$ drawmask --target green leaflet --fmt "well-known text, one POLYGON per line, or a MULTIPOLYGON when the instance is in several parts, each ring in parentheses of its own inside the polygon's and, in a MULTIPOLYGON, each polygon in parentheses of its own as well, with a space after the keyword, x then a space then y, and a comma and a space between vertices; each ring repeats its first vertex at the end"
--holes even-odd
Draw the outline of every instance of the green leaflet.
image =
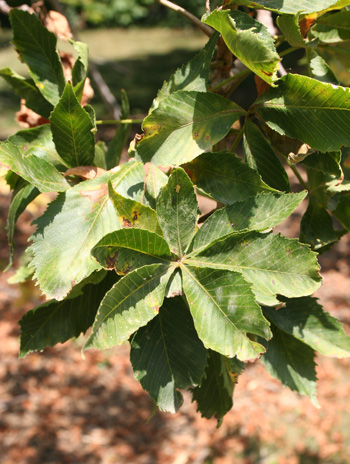
POLYGON ((314 79, 298 75, 288 74, 279 81, 278 87, 267 91, 258 99, 254 106, 256 112, 269 126, 280 134, 299 139, 313 148, 322 152, 333 151, 337 150, 342 146, 350 145, 350 133, 348 129, 350 122, 350 89, 330 84, 322 83, 314 79))
POLYGON ((38 189, 32 185, 26 182, 21 180, 16 186, 13 192, 9 209, 6 228, 7 230, 10 252, 9 263, 6 270, 10 268, 13 263, 14 247, 14 239, 15 225, 18 218, 26 208, 40 193, 38 189))
MULTIPOLYGON (((106 156, 106 161, 107 169, 111 169, 119 164, 122 153, 123 148, 124 148, 129 136, 131 128, 131 124, 119 124, 115 132, 114 136, 109 144, 106 156)), ((121 92, 121 112, 120 119, 126 119, 130 118, 130 106, 126 91, 122 89, 121 92)))
POLYGON ((284 332, 272 325, 273 337, 267 342, 261 341, 266 347, 266 352, 261 359, 267 370, 271 376, 275 377, 282 382, 282 384, 303 395, 307 395, 315 406, 320 407, 317 400, 316 383, 316 375, 314 358, 315 354, 311 348, 292 336, 284 332))
POLYGON ((147 230, 137 229, 122 229, 113 232, 105 236, 96 244, 92 250, 92 254, 103 267, 107 268, 115 268, 118 273, 125 274, 132 269, 152 263, 144 260, 150 258, 152 262, 161 260, 172 261, 172 256, 168 244, 161 236, 147 230), (129 250, 134 253, 125 256, 125 250, 129 250))
POLYGON ((261 8, 271 10, 280 13, 296 14, 300 12, 304 14, 316 12, 336 8, 341 8, 349 4, 349 1, 345 0, 300 0, 296 2, 295 0, 261 0, 257 1, 245 0, 232 0, 230 3, 241 5, 245 5, 252 8, 261 8))
POLYGON ((301 48, 307 47, 307 43, 301 34, 299 24, 299 14, 285 14, 277 17, 277 23, 282 33, 291 46, 296 47, 303 47, 301 48))
POLYGON ((162 171, 157 167, 151 164, 148 165, 148 170, 146 175, 144 193, 142 200, 142 203, 151 205, 149 206, 156 210, 156 201, 161 190, 168 182, 168 176, 162 171))
POLYGON ((212 214, 203 224, 193 238, 189 251, 197 253, 208 246, 215 240, 245 229, 252 230, 263 230, 274 227, 289 216, 305 197, 307 192, 304 191, 296 194, 284 194, 262 193, 258 195, 222 208, 212 214))
POLYGON ((9 137, 8 141, 16 145, 24 157, 33 153, 36 157, 43 159, 54 166, 61 171, 65 171, 68 166, 57 153, 55 145, 53 141, 51 129, 49 124, 44 124, 44 125, 29 129, 20 130, 15 134, 9 137))
POLYGON ((70 186, 58 170, 51 164, 44 159, 31 154, 23 156, 17 146, 10 142, 0 142, 0 163, 17 174, 37 188, 41 192, 63 192, 70 186))
POLYGON ((341 323, 336 319, 322 309, 322 306, 318 304, 317 299, 310 297, 294 299, 286 300, 286 306, 276 311, 269 308, 264 308, 264 314, 281 330, 308 345, 315 350, 326 356, 331 356, 341 358, 348 357, 350 353, 350 339, 345 333, 341 323))
POLYGON ((95 273, 75 287, 68 297, 61 301, 51 300, 26 313, 20 321, 21 331, 21 340, 20 357, 24 357, 31 352, 41 350, 48 346, 53 346, 58 343, 63 343, 73 337, 78 337, 81 333, 85 333, 88 328, 92 325, 99 305, 106 292, 110 289, 117 279, 116 273, 101 271, 99 273, 95 273))
POLYGON ((310 31, 312 36, 318 38, 321 42, 326 43, 334 43, 342 41, 346 41, 350 40, 350 10, 343 10, 335 13, 327 14, 323 15, 318 18, 310 31))
POLYGON ((214 416, 218 419, 218 426, 220 426, 223 416, 233 407, 233 401, 232 397, 234 388, 234 382, 231 377, 231 366, 226 358, 218 353, 209 350, 208 364, 206 368, 205 375, 200 386, 193 389, 193 401, 197 402, 198 407, 197 411, 201 411, 202 417, 208 418, 208 419, 214 416))
POLYGON ((225 137, 233 123, 247 112, 234 103, 218 94, 190 91, 184 91, 180 90, 161 100, 158 108, 145 118, 143 124, 144 138, 135 145, 135 157, 144 162, 150 162, 158 166, 178 165, 190 161, 206 150, 210 150, 213 145, 225 137))
POLYGON ((159 224, 155 210, 132 199, 126 198, 114 191, 111 183, 109 181, 108 186, 108 194, 116 210, 120 222, 124 228, 137 228, 146 229, 157 234, 162 235, 162 231, 159 224))
POLYGON ((332 213, 341 223, 347 230, 350 230, 350 197, 345 195, 340 195, 336 197, 335 197, 334 201, 331 206, 330 209, 332 213))
POLYGON ((176 389, 199 385, 204 374, 207 358, 207 351, 198 337, 194 327, 192 318, 188 309, 181 298, 177 297, 170 300, 166 299, 157 316, 148 323, 146 327, 140 328, 132 339, 130 357, 135 377, 149 394, 161 410, 176 413, 183 401, 182 394, 176 389))
POLYGON ((269 142, 263 135, 257 126, 252 121, 248 120, 245 125, 243 144, 244 152, 248 166, 258 171, 263 181, 269 186, 278 190, 290 192, 290 186, 288 176, 281 162, 274 152, 269 142))
POLYGON ((208 194, 218 201, 228 204, 243 200, 260 192, 267 191, 277 191, 264 183, 256 170, 249 167, 231 152, 221 151, 223 152, 204 153, 191 163, 187 164, 183 166, 194 184, 208 194))
POLYGON ((182 90, 204 92, 207 90, 207 83, 209 79, 210 67, 219 33, 214 33, 203 49, 191 60, 173 73, 168 81, 164 82, 163 86, 158 92, 157 96, 153 101, 150 112, 157 108, 162 100, 178 90, 182 90))
POLYGON ((189 266, 181 266, 183 278, 183 286, 198 335, 206 347, 216 351, 231 358, 235 356, 242 361, 252 360, 260 356, 264 351, 263 347, 249 338, 247 332, 266 338, 270 338, 269 324, 263 316, 251 290, 251 286, 240 274, 224 270, 200 269, 189 266))
POLYGON ((33 243, 30 248, 34 254, 33 263, 36 271, 35 276, 43 292, 50 298, 61 300, 66 296, 70 289, 100 267, 94 258, 90 255, 90 251, 97 242, 107 234, 121 227, 121 225, 112 203, 108 196, 108 181, 111 181, 114 188, 123 195, 132 194, 139 186, 143 179, 143 167, 136 163, 127 163, 116 173, 109 172, 98 178, 83 182, 61 194, 49 206, 45 213, 35 221, 38 228, 32 237, 33 243))
POLYGON ((0 75, 13 89, 15 93, 26 100, 26 106, 42 116, 47 119, 48 119, 53 108, 53 106, 45 99, 36 86, 33 80, 25 78, 21 76, 14 71, 8 68, 0 69, 0 75))
POLYGON ((20 54, 21 58, 29 67, 31 76, 43 96, 53 105, 57 105, 60 95, 64 90, 65 82, 61 62, 56 49, 56 44, 57 40, 55 35, 47 30, 36 16, 25 11, 13 8, 10 12, 10 20, 14 36, 13 43, 20 54))
POLYGON ((71 167, 87 165, 91 165, 93 161, 95 146, 93 132, 92 134, 93 125, 89 115, 81 106, 70 83, 67 84, 61 98, 51 114, 50 121, 53 138, 57 151, 63 160, 71 167))
POLYGON ((83 351, 90 348, 105 349, 118 345, 128 340, 130 336, 141 327, 145 325, 158 314, 160 308, 163 303, 166 285, 173 270, 172 266, 161 264, 151 264, 132 271, 116 283, 106 295, 102 301, 97 314, 92 330, 91 334, 83 348, 83 351))
POLYGON ((310 73, 310 76, 322 82, 326 82, 331 84, 338 85, 339 83, 333 72, 325 60, 312 48, 308 48, 306 51, 306 56, 308 60, 309 69, 310 73))
POLYGON ((73 67, 72 72, 72 84, 79 103, 83 94, 86 77, 87 77, 89 60, 88 59, 88 54, 89 52, 88 45, 82 42, 70 40, 69 41, 73 46, 78 53, 78 56, 73 67))
MULTIPOLYGON (((316 259, 316 253, 310 251, 309 247, 301 244, 296 240, 273 234, 263 234, 256 232, 242 232, 241 234, 233 235, 216 242, 202 251, 197 255, 188 257, 184 262, 192 266, 205 267, 232 271, 241 273, 246 280, 252 283, 252 291, 259 291, 261 303, 265 304, 263 295, 272 296, 279 294, 291 297, 303 296, 311 294, 320 286, 322 278, 319 274, 319 266, 316 259)), ((270 302, 265 303, 270 306, 270 302)))
POLYGON ((247 14, 237 10, 232 11, 228 10, 214 10, 210 15, 205 15, 202 21, 220 32, 224 41, 233 54, 252 71, 262 79, 272 86, 277 77, 278 64, 280 59, 274 45, 274 41, 269 32, 266 26, 257 21, 247 14))
POLYGON ((197 216, 198 204, 192 183, 183 169, 180 168, 173 171, 166 186, 162 189, 157 202, 157 213, 159 222, 163 231, 164 236, 168 243, 171 251, 181 257, 184 255, 195 231, 197 216))
POLYGON ((333 228, 333 224, 332 219, 327 210, 316 201, 311 198, 307 209, 302 218, 300 229, 300 241, 304 243, 309 243, 314 250, 318 250, 325 246, 338 241, 338 236, 336 232, 333 228))

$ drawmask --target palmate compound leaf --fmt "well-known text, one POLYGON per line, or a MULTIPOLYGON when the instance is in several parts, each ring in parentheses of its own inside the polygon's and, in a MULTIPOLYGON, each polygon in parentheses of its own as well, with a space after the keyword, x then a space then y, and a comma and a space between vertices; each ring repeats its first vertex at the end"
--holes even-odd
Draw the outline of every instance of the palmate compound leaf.
POLYGON ((61 300, 65 297, 72 287, 96 270, 100 269, 100 266, 90 254, 92 247, 105 235, 121 227, 116 211, 108 195, 108 181, 112 181, 113 189, 125 196, 139 198, 142 192, 142 183, 144 176, 144 170, 141 163, 126 163, 117 173, 109 172, 100 177, 83 182, 61 194, 49 206, 45 213, 35 221, 37 229, 32 237, 33 243, 30 248, 34 255, 33 262, 35 269, 35 276, 43 293, 49 298, 61 300))
POLYGON ((10 20, 14 36, 13 42, 22 59, 29 67, 31 76, 42 94, 52 105, 56 105, 63 90, 65 85, 65 79, 63 73, 62 65, 56 49, 56 36, 45 28, 41 22, 36 16, 25 11, 13 8, 10 12, 10 20))
POLYGON ((350 339, 345 333, 341 323, 336 319, 322 309, 322 306, 318 304, 317 299, 310 297, 305 297, 285 300, 286 305, 277 311, 270 308, 263 308, 265 314, 272 323, 282 331, 292 336, 308 345, 315 350, 326 356, 331 356, 341 358, 350 356, 350 339))
POLYGON ((203 380, 200 385, 192 390, 193 396, 193 401, 196 401, 198 406, 197 411, 201 411, 202 417, 209 419, 215 415, 218 422, 219 427, 225 414, 233 407, 233 400, 232 398, 237 376, 241 374, 244 368, 243 364, 239 362, 236 358, 228 359, 216 352, 209 350, 208 362, 203 380))
POLYGON ((71 167, 87 165, 91 165, 93 161, 95 147, 94 136, 92 132, 93 124, 87 111, 82 108, 75 94, 71 84, 67 83, 61 98, 55 108, 50 117, 50 123, 54 141, 57 151, 63 160, 71 167))
POLYGON ((294 337, 282 331, 277 327, 272 325, 273 338, 267 342, 261 339, 261 341, 266 347, 266 352, 261 359, 270 375, 280 380, 282 384, 303 395, 307 395, 315 406, 320 407, 317 400, 316 383, 316 375, 314 358, 315 356, 314 350, 294 337))
POLYGON ((60 172, 50 163, 43 159, 31 154, 23 156, 20 150, 12 143, 8 141, 0 143, 0 163, 9 169, 10 169, 37 188, 41 192, 63 192, 70 187, 69 185, 60 172))
POLYGON ((177 91, 161 101, 157 109, 145 118, 143 123, 144 137, 135 146, 135 153, 131 149, 129 153, 145 163, 150 162, 158 166, 178 165, 192 160, 202 153, 211 149, 213 145, 225 137, 233 123, 247 112, 233 102, 219 95, 212 93, 189 91, 177 91))
POLYGON ((195 252, 196 254, 216 240, 225 236, 244 230, 251 230, 262 231, 274 227, 289 216, 306 196, 307 191, 294 194, 274 193, 262 193, 227 206, 214 212, 203 224, 201 228, 196 233, 189 248, 189 252, 195 252))
POLYGON ((211 14, 203 16, 202 21, 220 32, 224 41, 233 54, 252 71, 262 79, 272 86, 275 80, 276 82, 278 66, 280 59, 275 47, 273 39, 268 30, 268 28, 244 12, 237 10, 231 11, 227 9, 225 10, 214 10, 211 14))
POLYGON ((177 389, 200 385, 203 376, 207 360, 207 351, 204 347, 195 330, 190 312, 184 302, 180 297, 165 299, 158 316, 151 320, 146 326, 139 329, 132 339, 130 357, 135 377, 141 384, 161 410, 175 413, 183 402, 183 396, 177 389))
POLYGON ((158 314, 159 310, 163 303, 166 286, 170 277, 174 270, 174 267, 167 264, 153 264, 141 267, 129 273, 117 282, 105 296, 100 305, 92 330, 91 334, 83 348, 83 351, 90 348, 105 349, 119 345, 129 339, 129 337, 141 327, 145 325, 158 314))
POLYGON ((104 268, 111 269, 115 268, 118 274, 126 274, 132 270, 147 264, 157 263, 158 262, 169 263, 173 257, 170 251, 168 243, 160 236, 153 232, 147 230, 137 229, 120 229, 105 236, 96 244, 91 253, 104 268))
POLYGON ((81 333, 85 333, 88 328, 92 326, 100 303, 106 293, 116 281, 118 277, 114 272, 99 271, 93 274, 77 285, 69 295, 63 301, 50 300, 32 310, 27 312, 20 321, 21 331, 21 338, 20 357, 25 357, 29 352, 41 350, 48 346, 53 346, 58 343, 63 343, 73 337, 78 337, 81 333))
POLYGON ((256 112, 269 126, 280 134, 301 140, 320 152, 335 151, 341 147, 350 145, 350 133, 348 129, 350 122, 350 89, 321 82, 311 78, 299 75, 288 74, 280 79, 277 88, 271 88, 258 99, 254 106, 256 112))
POLYGON ((269 339, 271 335, 268 322, 263 316, 259 306, 255 301, 255 297, 251 289, 251 285, 238 273, 225 270, 203 269, 182 265, 183 287, 190 309, 198 335, 206 347, 231 358, 236 357, 242 361, 248 361, 259 357, 265 350, 261 345, 250 339, 247 333, 254 334, 269 339))
POLYGON ((173 73, 169 80, 165 82, 162 87, 158 92, 157 96, 152 103, 151 111, 158 107, 160 102, 165 98, 176 91, 181 90, 204 92, 207 90, 207 84, 209 79, 210 67, 215 48, 219 35, 218 33, 214 33, 205 46, 194 58, 173 73))
POLYGON ((179 168, 173 171, 166 186, 160 192, 157 203, 157 213, 159 222, 163 231, 164 238, 166 239, 170 247, 171 251, 181 257, 183 256, 194 234, 197 220, 198 205, 193 185, 186 172, 183 169, 179 168))
POLYGON ((132 199, 126 198, 114 191, 114 190, 110 181, 108 184, 108 194, 115 208, 121 223, 124 228, 139 228, 148 230, 162 235, 162 231, 159 224, 155 210, 146 205, 132 199))
POLYGON ((183 166, 186 171, 195 185, 216 200, 225 204, 229 204, 243 200, 260 192, 277 191, 263 182, 259 174, 256 170, 251 168, 235 155, 231 152, 221 151, 223 152, 204 153, 193 161, 183 166))
POLYGON ((316 253, 312 252, 308 246, 300 244, 296 239, 291 239, 278 235, 255 232, 243 232, 239 234, 232 235, 217 241, 197 254, 195 252, 187 257, 184 262, 190 266, 226 270, 241 273, 245 280, 251 282, 253 291, 257 296, 259 302, 266 305, 277 304, 273 299, 278 294, 293 297, 305 296, 311 294, 320 286, 322 279, 319 273, 319 267, 316 257, 316 253))
POLYGON ((319 12, 323 10, 333 9, 334 8, 338 9, 349 4, 348 0, 301 0, 297 1, 293 0, 260 0, 256 1, 248 0, 233 0, 229 2, 238 5, 245 5, 252 8, 261 8, 266 9, 280 13, 296 14, 300 12, 304 14, 308 13, 319 12))

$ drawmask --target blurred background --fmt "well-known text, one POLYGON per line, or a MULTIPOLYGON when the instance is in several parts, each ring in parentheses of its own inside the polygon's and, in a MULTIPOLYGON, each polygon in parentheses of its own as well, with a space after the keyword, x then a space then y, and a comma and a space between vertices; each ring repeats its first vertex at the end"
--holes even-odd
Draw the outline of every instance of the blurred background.
MULTIPOLYGON (((25 312, 44 301, 33 283, 10 285, 7 280, 15 273, 12 269, 0 275, 0 329, 1 351, 0 376, 0 455, 2 464, 125 464, 188 464, 348 464, 350 453, 350 361, 318 357, 319 399, 321 409, 316 409, 309 400, 283 388, 277 380, 271 378, 259 363, 251 364, 240 379, 235 391, 235 405, 220 428, 216 429, 216 421, 201 419, 187 394, 181 411, 174 415, 154 411, 152 401, 133 378, 127 345, 104 352, 86 352, 83 360, 80 353, 82 338, 18 360, 19 338, 18 321, 25 312)), ((81 40, 89 44, 91 58, 115 97, 119 100, 121 89, 125 89, 129 97, 132 117, 144 118, 157 91, 172 72, 195 55, 208 39, 185 19, 150 0, 66 0, 60 2, 81 40)), ((334 249, 322 255, 320 261, 323 268, 324 284, 317 294, 325 308, 344 323, 346 331, 350 334, 350 241, 346 235, 334 249)), ((20 101, 4 81, 0 79, 0 141, 20 129, 14 116, 20 107, 20 101)), ((16 235, 16 266, 20 262, 21 253, 34 230, 30 223, 45 209, 47 197, 41 195, 19 219, 16 235)), ((0 68, 9 67, 23 74, 27 70, 18 60, 11 43, 11 32, 6 14, 0 14, 0 68)), ((2 177, 0 183, 0 265, 3 270, 8 263, 8 249, 5 228, 10 195, 2 177)), ((287 236, 295 236, 298 231, 302 208, 278 229, 287 236)), ((205 0, 177 0, 179 4, 200 17, 205 11, 205 0)), ((110 118, 109 112, 95 87, 95 95, 91 103, 96 109, 98 119, 110 118)), ((250 99, 255 88, 253 80, 248 80, 238 91, 240 103, 250 99)), ((303 57, 292 53, 286 64, 288 70, 303 70, 303 57)), ((105 126, 98 136, 108 143, 114 133, 114 126, 105 126)), ((342 70, 344 83, 349 83, 349 69, 342 70)), ((134 132, 140 132, 140 126, 134 126, 134 132)), ((45 2, 48 9, 55 2, 45 2)), ((64 49, 67 45, 60 42, 59 46, 64 49)))

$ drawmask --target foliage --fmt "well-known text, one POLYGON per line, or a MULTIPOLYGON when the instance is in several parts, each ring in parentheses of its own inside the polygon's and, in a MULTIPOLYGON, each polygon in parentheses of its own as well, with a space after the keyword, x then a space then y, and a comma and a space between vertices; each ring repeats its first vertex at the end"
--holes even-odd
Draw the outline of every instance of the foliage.
POLYGON ((49 301, 27 313, 21 320, 21 356, 67 340, 91 329, 83 349, 105 349, 130 341, 133 373, 161 410, 177 412, 183 399, 179 389, 190 389, 203 417, 215 416, 220 420, 232 406, 232 393, 246 363, 260 359, 270 373, 291 389, 308 396, 317 406, 315 360, 315 349, 325 356, 349 357, 350 343, 340 324, 324 310, 311 295, 323 283, 316 257, 350 230, 349 175, 346 160, 350 145, 349 128, 350 89, 335 83, 339 69, 321 56, 333 53, 333 45, 350 40, 344 27, 348 12, 345 2, 298 2, 298 12, 293 11, 293 2, 262 2, 253 5, 277 12, 281 35, 270 37, 267 27, 253 17, 252 2, 223 2, 230 7, 217 9, 203 17, 203 22, 215 29, 207 45, 196 57, 173 74, 158 93, 143 123, 143 132, 129 146, 130 161, 117 167, 130 124, 129 107, 125 91, 122 95, 122 117, 108 150, 94 139, 97 125, 92 108, 80 104, 87 72, 86 51, 82 45, 71 42, 80 53, 73 68, 73 82, 65 82, 54 34, 46 30, 36 16, 13 8, 10 14, 15 44, 32 77, 27 80, 6 67, 0 73, 20 96, 48 121, 42 126, 20 131, 0 145, 0 162, 8 168, 7 182, 14 192, 7 225, 12 254, 14 228, 18 216, 40 192, 58 192, 42 216, 34 220, 37 227, 27 254, 27 277, 32 275, 49 301), (303 200, 309 204, 301 222, 300 239, 290 239, 271 230, 290 216, 303 200), (254 73, 258 96, 247 110, 228 98, 248 74, 254 73), (304 51, 311 75, 283 74, 280 62, 284 55, 297 49, 304 51), (215 199, 218 206, 203 218, 198 206, 198 194, 215 199), (300 184, 292 193, 290 178, 293 174, 300 184), (236 65, 232 70, 221 63, 224 56, 236 65), (278 45, 289 43, 292 47, 281 53, 278 45))

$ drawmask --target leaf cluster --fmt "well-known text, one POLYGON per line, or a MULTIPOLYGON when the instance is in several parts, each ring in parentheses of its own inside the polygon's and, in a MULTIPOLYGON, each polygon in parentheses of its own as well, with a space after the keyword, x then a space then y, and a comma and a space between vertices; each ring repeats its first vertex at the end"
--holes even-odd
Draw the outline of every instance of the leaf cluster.
MULTIPOLYGON (((5 67, 0 74, 25 101, 27 106, 48 120, 46 124, 16 133, 0 145, 0 162, 8 168, 7 181, 13 192, 7 225, 12 265, 14 249, 14 229, 18 217, 39 193, 56 192, 57 196, 35 221, 36 229, 28 249, 26 264, 17 276, 33 277, 49 300, 21 318, 21 356, 66 341, 91 329, 82 349, 107 349, 129 341, 131 348, 130 357, 136 378, 161 410, 176 412, 182 403, 181 389, 189 389, 203 416, 221 418, 231 409, 233 389, 247 362, 261 360, 270 374, 317 405, 315 351, 327 356, 345 357, 350 355, 350 341, 339 322, 328 314, 311 295, 323 283, 316 254, 329 248, 350 230, 350 181, 346 158, 350 144, 350 88, 340 85, 337 66, 324 58, 350 41, 347 31, 348 2, 327 0, 296 2, 258 1, 228 1, 201 19, 214 30, 207 44, 191 61, 175 72, 159 91, 142 125, 143 134, 130 143, 128 163, 118 165, 131 125, 120 124, 109 146, 95 142, 96 123, 93 108, 80 105, 88 70, 88 49, 83 43, 71 41, 77 56, 70 82, 65 80, 54 34, 48 31, 35 15, 14 8, 9 15, 14 35, 13 44, 30 70, 28 79, 5 67), (278 47, 289 42, 289 51, 304 50, 309 76, 289 73, 280 78, 283 55, 278 47), (228 97, 249 74, 254 73, 259 95, 247 110, 228 97), (290 238, 274 233, 273 228, 290 217, 302 201, 308 204, 302 219, 299 238, 290 238), (277 12, 280 35, 271 36, 266 26, 254 18, 255 8, 277 12), (216 200, 216 207, 203 217, 197 201, 200 195, 216 200), (242 71, 222 67, 222 56, 228 56, 242 71), (301 184, 292 193, 291 172, 301 184)), ((122 119, 131 122, 126 92, 121 93, 122 119)))

